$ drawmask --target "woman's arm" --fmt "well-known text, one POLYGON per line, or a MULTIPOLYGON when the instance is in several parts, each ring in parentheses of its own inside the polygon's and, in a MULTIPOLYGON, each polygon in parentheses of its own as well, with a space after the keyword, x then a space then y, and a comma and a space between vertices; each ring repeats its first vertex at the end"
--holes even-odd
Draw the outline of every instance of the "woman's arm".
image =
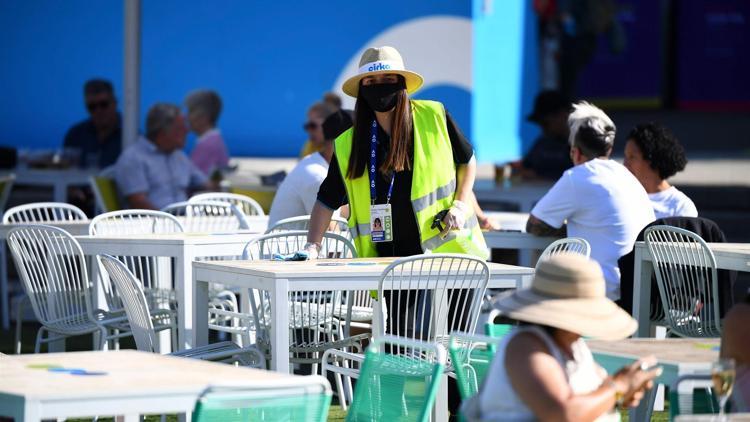
POLYGON ((624 393, 626 387, 613 383, 604 382, 597 390, 587 394, 575 395, 570 387, 562 367, 550 353, 542 340, 532 333, 520 333, 513 338, 507 346, 505 358, 505 367, 512 385, 519 397, 541 421, 592 421, 607 412, 615 406, 617 389, 624 393))
POLYGON ((461 201, 467 204, 471 204, 473 199, 473 187, 476 176, 476 160, 473 156, 467 164, 462 164, 457 166, 457 170, 456 191, 454 199, 461 201))
POLYGON ((324 233, 329 225, 334 211, 324 205, 318 200, 314 205, 311 214, 308 232, 307 242, 310 243, 317 244, 319 250, 324 233))

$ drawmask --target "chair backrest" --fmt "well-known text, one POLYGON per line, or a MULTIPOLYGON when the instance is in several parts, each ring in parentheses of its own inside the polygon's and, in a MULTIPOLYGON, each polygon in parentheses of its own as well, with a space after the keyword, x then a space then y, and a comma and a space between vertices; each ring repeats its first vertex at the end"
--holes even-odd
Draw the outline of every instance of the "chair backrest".
POLYGON ((91 286, 89 282, 85 258, 78 242, 67 232, 58 228, 39 224, 19 227, 9 231, 7 238, 8 245, 11 251, 25 291, 30 300, 37 319, 43 324, 53 324, 58 327, 74 327, 81 322, 81 317, 94 321, 91 303, 91 286))
MULTIPOLYGON (((160 211, 132 209, 109 212, 96 216, 89 225, 89 235, 95 236, 118 235, 158 234, 183 233, 182 224, 172 215, 160 211)), ((118 256, 117 259, 123 262, 130 271, 134 273, 144 286, 151 288, 158 285, 157 279, 158 275, 156 270, 158 257, 133 255, 131 256, 118 256)), ((107 271, 102 271, 99 279, 110 311, 117 311, 123 308, 122 302, 116 288, 106 276, 107 271)), ((101 269, 101 260, 97 260, 101 269)))
MULTIPOLYGON (((309 230, 310 215, 299 216, 282 219, 277 222, 266 230, 266 234, 294 230, 309 230)), ((330 226, 327 231, 344 236, 346 239, 353 241, 353 239, 346 220, 340 217, 332 217, 330 226)))
POLYGON ((124 210, 108 212, 94 217, 89 225, 89 234, 93 236, 110 235, 152 234, 163 233, 161 234, 176 233, 180 233, 184 231, 183 227, 179 220, 171 214, 159 211, 132 209, 130 210, 124 210))
POLYGON ((590 244, 585 239, 577 237, 566 237, 568 238, 559 239, 548 245, 539 257, 539 261, 546 259, 563 252, 567 252, 580 254, 586 257, 590 257, 590 244))
POLYGON ((446 363, 447 357, 444 347, 439 344, 420 342, 392 336, 376 337, 367 349, 355 389, 353 401, 347 413, 347 421, 377 420, 388 421, 428 421, 431 412, 446 363))
POLYGON ((670 421, 680 415, 703 414, 714 414, 719 412, 719 404, 716 396, 714 395, 711 380, 711 375, 707 374, 700 374, 696 375, 684 375, 675 380, 669 389, 669 409, 670 421))
POLYGON ((229 188, 231 193, 250 197, 260 204, 265 213, 270 212, 270 208, 276 193, 276 189, 260 188, 254 189, 242 188, 233 186, 229 188))
POLYGON ((485 378, 502 338, 477 335, 471 335, 464 333, 451 333, 449 347, 449 353, 451 361, 451 366, 455 373, 460 395, 463 401, 477 393, 480 386, 485 378))
POLYGON ((90 186, 94 195, 97 207, 102 212, 110 212, 120 210, 124 208, 119 196, 115 179, 111 177, 101 176, 92 176, 89 181, 90 186))
POLYGON ((3 214, 3 224, 12 224, 27 223, 29 224, 87 220, 87 216, 83 211, 76 207, 67 203, 47 202, 40 202, 22 205, 10 208, 3 214))
POLYGON ((15 174, 10 174, 0 178, 0 212, 1 214, 4 210, 15 180, 15 174))
POLYGON ((450 333, 455 331, 466 332, 474 332, 489 278, 489 269, 485 261, 467 255, 455 254, 426 254, 402 258, 393 262, 384 270, 379 282, 378 297, 385 301, 380 305, 386 309, 375 317, 379 319, 381 332, 373 335, 387 334, 429 342, 437 342, 447 345, 450 333))
POLYGON ((306 376, 304 377, 286 378, 261 382, 254 382, 248 385, 215 385, 209 387, 201 393, 197 400, 193 414, 193 420, 197 422, 241 421, 301 421, 322 422, 327 420, 332 394, 328 381, 321 376, 306 376))
POLYGON ((98 258, 120 296, 123 305, 135 340, 137 349, 141 351, 152 352, 158 351, 158 345, 153 323, 141 282, 136 277, 126 266, 115 257, 108 255, 99 255, 98 258))
POLYGON ((652 226, 644 232, 644 241, 652 259, 661 301, 670 331, 682 337, 717 337, 721 335, 721 327, 716 262, 714 255, 703 239, 696 234, 684 229, 668 226, 652 226))
POLYGON ((183 227, 186 232, 201 233, 232 232, 249 229, 249 225, 243 212, 236 206, 227 202, 205 201, 187 201, 171 204, 165 207, 161 211, 174 215, 181 219, 183 227))
MULTIPOLYGON (((291 230, 267 234, 258 237, 250 241, 245 247, 243 254, 243 259, 273 259, 275 254, 282 255, 287 255, 303 250, 304 246, 307 242, 307 236, 308 232, 305 230, 291 230)), ((324 232, 321 242, 320 258, 356 258, 356 249, 350 240, 340 235, 334 233, 324 232)))
POLYGON ((188 202, 203 202, 207 201, 212 202, 225 202, 234 205, 247 216, 256 215, 261 216, 265 215, 263 209, 260 204, 249 196, 234 193, 218 192, 211 192, 194 195, 190 198, 188 202))

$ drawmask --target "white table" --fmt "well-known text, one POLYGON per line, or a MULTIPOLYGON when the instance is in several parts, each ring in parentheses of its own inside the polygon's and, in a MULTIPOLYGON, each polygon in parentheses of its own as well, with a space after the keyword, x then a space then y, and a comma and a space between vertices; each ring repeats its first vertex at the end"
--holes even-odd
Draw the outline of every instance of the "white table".
POLYGON ((0 356, 0 371, 3 381, 0 385, 0 415, 13 417, 18 422, 33 422, 47 419, 120 415, 127 422, 137 422, 140 414, 159 414, 182 413, 190 414, 200 393, 210 385, 224 383, 247 385, 258 383, 262 385, 278 382, 293 382, 305 378, 291 375, 223 364, 128 350, 104 352, 76 352, 29 355, 0 356), (35 364, 53 364, 68 368, 80 368, 90 371, 104 371, 106 375, 94 376, 80 376, 27 367, 35 364))
MULTIPOLYGON (((637 337, 648 337, 650 333, 650 312, 652 275, 654 272, 652 258, 643 240, 635 243, 633 300, 633 316, 638 322, 637 337)), ((717 268, 738 271, 750 272, 750 244, 744 243, 707 243, 716 258, 717 268)))
POLYGON ((526 266, 533 266, 538 255, 533 253, 533 251, 540 251, 545 249, 551 243, 558 239, 557 238, 536 236, 525 232, 527 222, 529 215, 528 213, 514 212, 485 212, 486 216, 493 218, 501 224, 501 230, 495 231, 482 231, 487 245, 491 249, 519 249, 519 265, 526 266))
MULTIPOLYGON (((10 327, 10 314, 9 299, 8 276, 6 245, 7 234, 11 229, 22 226, 22 224, 0 224, 0 305, 2 308, 2 328, 7 331, 10 327)), ((88 233, 89 220, 82 221, 58 223, 44 223, 46 224, 61 228, 74 235, 80 235, 88 233)))
POLYGON ((496 186, 493 181, 479 181, 475 184, 474 191, 477 198, 478 202, 484 206, 498 202, 515 204, 519 207, 519 211, 527 213, 531 211, 536 202, 544 196, 548 191, 552 187, 553 183, 541 181, 528 181, 520 182, 506 186, 496 186))
MULTIPOLYGON (((227 261, 193 262, 193 276, 195 288, 193 320, 192 343, 196 345, 206 344, 208 331, 207 323, 208 283, 217 283, 242 288, 264 290, 269 292, 271 304, 271 319, 274 323, 270 334, 272 361, 272 367, 279 372, 288 372, 289 366, 288 296, 290 291, 322 290, 377 290, 379 279, 383 271, 395 258, 359 258, 354 261, 376 262, 376 265, 319 266, 317 261, 295 262, 263 261, 227 261)), ((488 288, 516 288, 530 284, 534 269, 493 263, 488 263, 491 275, 488 288)), ((324 260, 329 263, 337 260, 324 260)))
POLYGON ((70 186, 89 186, 90 177, 99 173, 100 169, 81 169, 77 168, 59 169, 35 169, 27 168, 25 169, 17 168, 12 171, 16 175, 15 185, 23 185, 49 187, 53 187, 53 202, 67 202, 67 191, 70 186))
MULTIPOLYGON (((377 262, 375 265, 319 266, 317 261, 292 262, 268 261, 193 262, 193 273, 195 288, 193 322, 193 345, 203 345, 207 343, 208 328, 207 323, 208 285, 213 282, 245 289, 258 289, 268 291, 270 295, 272 326, 270 332, 270 341, 273 370, 285 373, 289 372, 289 318, 288 297, 290 291, 327 290, 376 290, 381 275, 386 266, 397 258, 360 258, 353 260, 324 260, 328 262, 343 261, 377 262)), ((488 263, 490 271, 489 288, 517 288, 529 285, 535 269, 492 263, 488 263)), ((439 390, 433 421, 447 421, 447 380, 444 379, 439 390)), ((248 312, 247 305, 243 300, 243 312, 248 312)))
MULTIPOLYGON (((593 353, 597 362, 606 369, 609 374, 613 374, 621 368, 637 359, 651 355, 655 356, 663 370, 662 374, 656 379, 656 383, 669 386, 681 376, 695 374, 706 374, 710 373, 711 364, 718 359, 719 353, 718 348, 720 339, 626 339, 618 341, 603 341, 587 340, 586 342, 593 353)), ((650 420, 656 389, 656 385, 647 396, 642 400, 637 408, 630 410, 630 421, 643 421, 650 420)))
MULTIPOLYGON (((234 234, 161 234, 114 236, 80 236, 76 237, 86 255, 109 254, 115 256, 145 256, 173 258, 175 271, 174 284, 178 305, 178 348, 182 350, 191 346, 192 333, 194 285, 191 281, 193 269, 191 264, 194 259, 201 257, 226 256, 241 256, 246 243, 261 235, 257 233, 243 232, 234 234)), ((159 287, 172 288, 171 280, 159 280, 165 284, 159 287)))

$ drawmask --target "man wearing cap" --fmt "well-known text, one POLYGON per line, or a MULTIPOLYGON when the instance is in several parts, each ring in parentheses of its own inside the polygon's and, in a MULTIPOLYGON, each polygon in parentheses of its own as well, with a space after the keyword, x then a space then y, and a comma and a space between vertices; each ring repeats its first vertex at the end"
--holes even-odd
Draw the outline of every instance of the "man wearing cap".
POLYGON ((321 184, 326 177, 333 154, 333 140, 353 125, 349 113, 345 110, 339 110, 322 119, 322 142, 320 151, 312 153, 303 158, 287 176, 279 187, 272 203, 269 218, 269 227, 282 219, 310 214, 316 201, 318 191, 321 184))
POLYGON ((601 265, 607 285, 607 296, 614 301, 620 298, 620 273, 617 260, 631 250, 640 231, 655 219, 653 209, 647 194, 641 184, 624 166, 609 158, 612 150, 615 136, 615 124, 601 109, 585 102, 574 104, 574 110, 568 119, 570 130, 570 154, 574 167, 564 172, 562 176, 532 210, 527 223, 526 232, 541 236, 558 235, 584 238, 591 245, 591 257, 601 265))
POLYGON ((521 175, 527 178, 536 178, 552 180, 558 179, 564 171, 571 167, 569 155, 570 148, 568 142, 569 130, 567 121, 571 106, 570 101, 557 91, 548 90, 540 93, 535 100, 533 112, 527 117, 528 121, 535 123, 541 128, 542 132, 521 162, 521 175))

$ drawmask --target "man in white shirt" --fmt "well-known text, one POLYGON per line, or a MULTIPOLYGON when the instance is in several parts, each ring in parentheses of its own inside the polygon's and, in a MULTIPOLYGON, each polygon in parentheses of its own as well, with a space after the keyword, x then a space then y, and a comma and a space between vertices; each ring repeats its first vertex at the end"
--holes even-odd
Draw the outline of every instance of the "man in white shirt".
POLYGON ((333 140, 346 130, 353 125, 349 112, 338 110, 320 121, 324 140, 321 151, 310 154, 303 158, 287 176, 279 187, 272 203, 269 215, 269 227, 282 219, 310 214, 317 199, 317 194, 320 186, 328 172, 329 165, 333 155, 333 140))
POLYGON ((645 190, 635 177, 623 166, 609 158, 615 137, 615 125, 603 111, 588 103, 582 102, 574 105, 574 112, 569 116, 571 155, 574 167, 564 172, 562 176, 544 197, 534 207, 527 223, 527 232, 537 235, 564 235, 585 238, 591 246, 591 258, 598 262, 602 268, 607 285, 607 297, 613 300, 619 299, 620 275, 617 260, 630 251, 640 230, 655 219, 651 203, 645 190))

